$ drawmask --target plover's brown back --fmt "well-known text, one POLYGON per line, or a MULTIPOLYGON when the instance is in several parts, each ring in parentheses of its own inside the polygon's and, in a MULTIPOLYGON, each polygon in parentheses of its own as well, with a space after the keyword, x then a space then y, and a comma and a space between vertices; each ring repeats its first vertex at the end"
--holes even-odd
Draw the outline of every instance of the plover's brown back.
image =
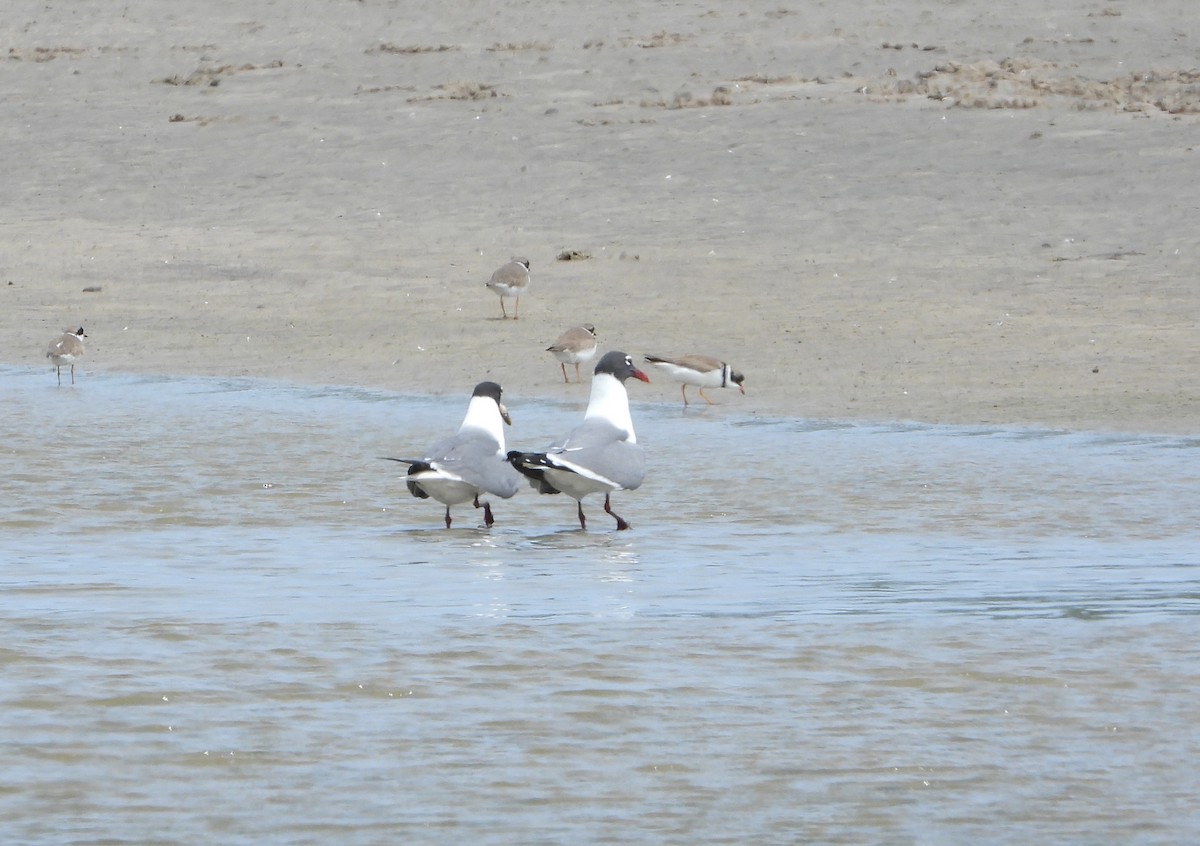
POLYGON ((87 337, 82 326, 77 329, 65 331, 62 335, 51 341, 47 349, 46 356, 55 368, 59 384, 61 385, 61 367, 70 365, 71 383, 74 384, 74 368, 75 362, 84 356, 84 347, 82 338, 87 337))

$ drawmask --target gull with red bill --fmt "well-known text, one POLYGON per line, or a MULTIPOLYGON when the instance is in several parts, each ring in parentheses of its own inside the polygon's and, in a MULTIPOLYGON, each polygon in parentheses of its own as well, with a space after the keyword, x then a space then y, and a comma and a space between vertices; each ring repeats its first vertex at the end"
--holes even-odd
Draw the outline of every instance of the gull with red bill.
POLYGON ((617 530, 627 530, 631 526, 611 509, 610 492, 635 489, 641 485, 645 474, 645 461, 642 447, 637 444, 624 382, 631 377, 644 382, 650 382, 646 374, 634 366, 630 356, 621 351, 610 351, 601 358, 595 369, 588 406, 582 423, 555 441, 543 452, 510 451, 507 457, 512 466, 529 479, 531 485, 541 494, 565 493, 577 501, 577 514, 581 528, 586 529, 586 519, 582 509, 582 499, 591 493, 603 493, 605 497, 604 510, 615 519, 617 530))

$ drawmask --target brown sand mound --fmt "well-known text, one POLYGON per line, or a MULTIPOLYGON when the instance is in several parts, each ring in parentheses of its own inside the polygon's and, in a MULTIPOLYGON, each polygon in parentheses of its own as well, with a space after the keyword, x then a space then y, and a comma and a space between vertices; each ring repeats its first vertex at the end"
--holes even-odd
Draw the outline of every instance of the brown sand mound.
POLYGON ((1112 80, 1097 80, 1075 75, 1070 67, 1030 58, 1008 58, 998 62, 989 60, 970 63, 945 62, 910 79, 886 79, 864 88, 864 93, 878 101, 892 101, 921 97, 939 100, 964 108, 1011 109, 1035 108, 1053 100, 1073 100, 1073 107, 1080 110, 1104 110, 1137 112, 1160 111, 1176 114, 1200 114, 1200 69, 1174 70, 1153 70, 1126 74, 1112 80))

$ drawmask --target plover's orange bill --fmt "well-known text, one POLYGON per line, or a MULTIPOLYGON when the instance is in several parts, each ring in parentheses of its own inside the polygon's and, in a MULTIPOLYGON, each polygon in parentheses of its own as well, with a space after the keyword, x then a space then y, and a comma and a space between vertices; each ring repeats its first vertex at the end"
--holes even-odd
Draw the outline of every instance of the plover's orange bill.
POLYGON ((565 383, 569 382, 565 366, 569 363, 574 364, 576 372, 576 383, 581 382, 580 365, 592 359, 597 353, 597 338, 593 324, 583 324, 564 331, 547 350, 559 361, 565 383))
POLYGON ((81 339, 87 337, 82 326, 75 330, 67 330, 62 335, 50 342, 46 354, 56 371, 59 386, 61 383, 61 366, 70 365, 71 384, 75 383, 74 374, 75 362, 84 355, 84 346, 81 339))
POLYGON ((530 261, 524 258, 516 258, 497 269, 485 285, 499 295, 503 318, 507 318, 507 314, 504 299, 513 296, 516 300, 513 319, 519 319, 519 305, 521 296, 528 288, 530 280, 530 261))
POLYGON ((541 494, 565 493, 577 501, 577 514, 581 528, 586 529, 586 519, 582 510, 582 499, 592 493, 605 493, 604 511, 615 519, 617 530, 629 529, 630 525, 611 509, 610 492, 637 489, 645 477, 645 463, 642 447, 637 444, 624 381, 631 377, 648 382, 648 376, 633 365, 631 358, 623 352, 611 351, 602 356, 595 369, 589 403, 582 423, 555 441, 543 452, 509 451, 508 458, 513 466, 528 478, 532 486, 541 494))
POLYGON ((446 506, 444 521, 447 529, 451 526, 450 506, 470 502, 477 508, 483 507, 485 525, 490 527, 494 521, 489 502, 478 499, 482 494, 492 494, 508 499, 519 491, 521 477, 506 460, 504 426, 512 422, 501 400, 502 389, 497 383, 488 381, 477 384, 475 388, 465 417, 457 433, 433 444, 420 459, 388 458, 410 465, 405 480, 408 490, 417 498, 432 498, 446 506))
POLYGON ((744 375, 735 370, 728 364, 714 357, 700 354, 690 354, 680 357, 672 358, 646 355, 644 359, 673 379, 681 383, 681 390, 685 407, 689 405, 686 390, 687 385, 697 386, 701 397, 710 405, 714 404, 704 393, 704 388, 736 386, 744 396, 744 375))

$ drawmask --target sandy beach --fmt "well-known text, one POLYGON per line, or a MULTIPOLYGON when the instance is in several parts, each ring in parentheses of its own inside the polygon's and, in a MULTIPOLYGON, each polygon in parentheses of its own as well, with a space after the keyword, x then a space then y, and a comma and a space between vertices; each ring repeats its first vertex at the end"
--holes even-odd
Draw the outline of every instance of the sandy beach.
MULTIPOLYGON (((1200 173, 1200 23, 1183 2, 909 2, 838 4, 447 3, 208 1, 114 6, 14 1, 1 22, 5 166, 0 182, 0 362, 41 367, 50 338, 79 324, 89 333, 82 385, 96 370, 240 376, 464 396, 484 377, 500 381, 513 408, 525 397, 583 397, 587 386, 565 385, 547 346, 569 325, 594 323, 603 349, 671 355, 703 351, 745 371, 747 393, 710 391, 722 413, 1185 433, 1200 431, 1196 173, 1200 173), (530 259, 532 280, 517 320, 502 320, 499 299, 483 285, 495 268, 517 255, 530 259)), ((660 379, 632 390, 639 401, 679 403, 679 386, 660 379)))

